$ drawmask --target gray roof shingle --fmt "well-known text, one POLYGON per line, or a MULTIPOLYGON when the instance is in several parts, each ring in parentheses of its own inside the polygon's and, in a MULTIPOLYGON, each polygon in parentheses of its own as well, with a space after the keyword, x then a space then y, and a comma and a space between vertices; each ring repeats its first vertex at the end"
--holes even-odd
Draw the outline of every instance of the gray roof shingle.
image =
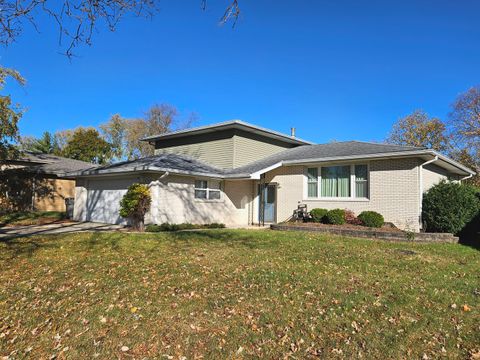
POLYGON ((285 150, 273 155, 251 163, 241 167, 229 170, 224 170, 204 163, 198 160, 185 155, 166 153, 130 161, 120 162, 115 164, 103 166, 85 171, 76 173, 76 175, 91 175, 113 173, 121 173, 139 171, 168 171, 184 174, 199 175, 223 178, 236 178, 247 177, 253 173, 266 168, 282 161, 287 161, 316 159, 325 159, 342 156, 358 156, 410 151, 424 150, 424 148, 411 147, 394 145, 350 141, 348 142, 338 142, 326 144, 314 145, 307 145, 285 150))
POLYGON ((253 173, 266 168, 282 161, 286 161, 315 160, 342 157, 348 157, 371 156, 371 155, 410 151, 418 151, 425 150, 425 148, 386 144, 354 141, 348 141, 344 142, 334 142, 325 144, 309 145, 301 146, 283 151, 278 153, 232 170, 228 172, 229 174, 242 173, 253 173))
POLYGON ((200 175, 216 177, 222 177, 225 171, 185 155, 166 153, 157 155, 134 160, 121 162, 109 165, 97 167, 97 168, 77 173, 79 175, 90 175, 112 173, 121 173, 139 171, 165 171, 176 172, 184 174, 200 175))
POLYGON ((24 152, 17 161, 27 163, 31 163, 32 165, 25 168, 25 170, 35 173, 62 176, 64 176, 68 173, 75 171, 80 171, 96 167, 98 165, 82 161, 49 154, 30 152, 24 152))

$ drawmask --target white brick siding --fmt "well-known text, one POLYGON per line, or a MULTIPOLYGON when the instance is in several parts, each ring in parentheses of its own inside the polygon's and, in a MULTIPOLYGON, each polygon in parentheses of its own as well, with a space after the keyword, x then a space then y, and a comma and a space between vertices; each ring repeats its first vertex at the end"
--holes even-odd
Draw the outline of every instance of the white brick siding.
MULTIPOLYGON (((308 203, 308 209, 319 208, 333 209, 337 208, 353 210, 357 215, 362 211, 367 210, 377 211, 382 214, 387 222, 391 222, 400 228, 415 231, 419 230, 420 205, 419 186, 419 166, 420 160, 412 158, 370 161, 369 166, 369 190, 370 196, 368 201, 348 200, 313 200, 305 199, 304 192, 304 177, 306 166, 281 167, 266 174, 266 182, 278 183, 276 217, 277 222, 285 221, 289 219, 299 203, 308 203)), ((258 210, 254 210, 257 215, 258 210)), ((257 203, 253 204, 258 207, 257 203)))

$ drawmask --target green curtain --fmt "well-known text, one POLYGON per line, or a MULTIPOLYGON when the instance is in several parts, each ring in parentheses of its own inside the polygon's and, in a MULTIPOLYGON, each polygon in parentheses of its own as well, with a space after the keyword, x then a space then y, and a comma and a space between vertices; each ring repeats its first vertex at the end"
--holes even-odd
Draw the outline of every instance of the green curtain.
POLYGON ((368 183, 367 166, 365 165, 356 165, 355 168, 355 177, 356 181, 355 185, 356 193, 356 197, 361 198, 367 198, 368 196, 368 183))
POLYGON ((321 185, 321 197, 350 197, 350 166, 333 166, 331 167, 322 167, 321 176, 322 174, 321 185))
POLYGON ((340 197, 349 197, 350 195, 350 166, 338 166, 337 169, 338 187, 338 191, 337 196, 340 197))
POLYGON ((322 167, 321 174, 322 175, 321 182, 321 197, 337 197, 337 183, 336 172, 335 167, 322 167))
POLYGON ((316 168, 308 168, 307 172, 308 186, 308 197, 318 197, 318 169, 316 168))

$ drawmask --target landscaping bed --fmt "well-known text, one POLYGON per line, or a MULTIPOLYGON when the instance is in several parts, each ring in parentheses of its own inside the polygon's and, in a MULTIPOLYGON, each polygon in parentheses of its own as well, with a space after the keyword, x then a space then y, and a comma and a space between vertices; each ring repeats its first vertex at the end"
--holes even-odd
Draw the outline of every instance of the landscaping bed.
POLYGON ((305 223, 291 223, 271 224, 271 230, 309 231, 336 234, 339 235, 364 238, 397 241, 433 242, 448 243, 458 243, 459 238, 449 233, 419 233, 403 231, 394 227, 384 226, 380 228, 370 228, 350 224, 338 225, 330 225, 318 223, 305 223))

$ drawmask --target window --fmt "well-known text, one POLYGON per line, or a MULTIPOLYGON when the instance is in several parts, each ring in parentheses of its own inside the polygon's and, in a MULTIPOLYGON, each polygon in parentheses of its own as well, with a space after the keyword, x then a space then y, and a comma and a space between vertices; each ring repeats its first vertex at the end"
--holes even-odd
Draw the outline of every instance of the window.
POLYGON ((307 179, 308 193, 308 197, 318 197, 318 168, 310 168, 308 169, 307 170, 307 179))
POLYGON ((364 164, 359 165, 326 166, 318 168, 308 168, 306 175, 307 197, 310 198, 368 198, 368 167, 364 164))
POLYGON ((350 166, 333 166, 329 167, 321 167, 321 197, 350 197, 350 166))
POLYGON ((197 199, 220 200, 220 181, 195 180, 195 187, 194 191, 196 200, 197 199))
POLYGON ((367 166, 365 165, 355 165, 355 194, 357 198, 368 198, 368 175, 367 166))

